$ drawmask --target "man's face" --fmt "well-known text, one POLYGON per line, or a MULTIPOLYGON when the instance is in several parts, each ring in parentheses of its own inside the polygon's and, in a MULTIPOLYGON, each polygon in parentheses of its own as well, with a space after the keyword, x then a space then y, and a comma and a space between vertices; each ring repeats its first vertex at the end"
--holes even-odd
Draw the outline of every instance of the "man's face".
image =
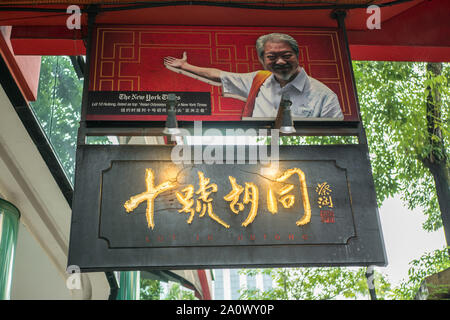
POLYGON ((289 44, 283 41, 281 42, 271 42, 269 41, 265 43, 264 50, 264 54, 261 61, 265 70, 271 71, 274 74, 276 78, 286 81, 290 80, 293 76, 297 74, 299 70, 299 65, 298 58, 294 52, 289 44))

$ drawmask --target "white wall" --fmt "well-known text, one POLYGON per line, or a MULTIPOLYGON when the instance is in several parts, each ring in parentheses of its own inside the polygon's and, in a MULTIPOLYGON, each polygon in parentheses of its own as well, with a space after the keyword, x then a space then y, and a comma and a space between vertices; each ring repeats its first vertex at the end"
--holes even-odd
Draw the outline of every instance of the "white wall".
POLYGON ((16 250, 11 292, 11 300, 33 300, 37 299, 42 300, 59 300, 72 299, 71 292, 66 288, 65 281, 48 257, 45 252, 40 246, 22 223, 20 223, 16 250))
POLYGON ((71 209, 43 159, 18 116, 2 87, 0 85, 0 193, 4 199, 15 205, 21 213, 17 247, 13 275, 13 285, 10 299, 107 299, 110 291, 108 282, 104 273, 86 273, 81 276, 81 290, 75 290, 71 292, 65 288, 65 283, 70 231, 71 209))

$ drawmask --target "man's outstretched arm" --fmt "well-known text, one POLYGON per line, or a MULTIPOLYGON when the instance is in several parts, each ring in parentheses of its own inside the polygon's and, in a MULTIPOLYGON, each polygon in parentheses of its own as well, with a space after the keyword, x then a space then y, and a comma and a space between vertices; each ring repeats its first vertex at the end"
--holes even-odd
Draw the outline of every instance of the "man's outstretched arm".
POLYGON ((185 51, 182 58, 180 59, 168 56, 164 58, 164 64, 167 66, 189 72, 212 81, 220 83, 221 81, 220 75, 222 70, 214 68, 208 68, 200 67, 192 65, 187 62, 187 54, 185 51))

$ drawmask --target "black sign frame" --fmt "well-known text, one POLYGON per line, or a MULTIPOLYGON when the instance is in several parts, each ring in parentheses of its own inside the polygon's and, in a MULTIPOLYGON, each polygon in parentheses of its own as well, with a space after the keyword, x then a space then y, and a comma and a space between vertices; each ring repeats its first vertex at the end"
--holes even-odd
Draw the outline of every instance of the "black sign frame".
POLYGON ((355 236, 349 238, 345 244, 291 244, 262 246, 242 245, 235 246, 231 245, 122 248, 111 248, 106 240, 99 236, 99 214, 102 198, 102 172, 111 167, 112 161, 171 161, 172 146, 106 146, 84 145, 79 147, 77 158, 76 183, 74 197, 68 265, 78 265, 83 272, 118 270, 155 269, 185 269, 239 267, 288 267, 311 266, 367 266, 372 265, 385 266, 387 261, 378 213, 373 181, 370 170, 366 146, 362 145, 318 146, 298 146, 294 148, 281 146, 279 152, 281 161, 335 161, 337 166, 346 170, 347 180, 351 190, 351 201, 355 231, 355 236))

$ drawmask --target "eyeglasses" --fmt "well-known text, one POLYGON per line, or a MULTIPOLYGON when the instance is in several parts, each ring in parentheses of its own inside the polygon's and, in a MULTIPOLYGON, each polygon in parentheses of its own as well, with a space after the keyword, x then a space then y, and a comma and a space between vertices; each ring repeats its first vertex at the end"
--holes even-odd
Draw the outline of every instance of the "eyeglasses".
POLYGON ((264 58, 271 61, 276 61, 280 58, 282 58, 284 60, 289 60, 296 55, 292 52, 288 51, 289 52, 274 53, 270 53, 264 54, 264 58))

